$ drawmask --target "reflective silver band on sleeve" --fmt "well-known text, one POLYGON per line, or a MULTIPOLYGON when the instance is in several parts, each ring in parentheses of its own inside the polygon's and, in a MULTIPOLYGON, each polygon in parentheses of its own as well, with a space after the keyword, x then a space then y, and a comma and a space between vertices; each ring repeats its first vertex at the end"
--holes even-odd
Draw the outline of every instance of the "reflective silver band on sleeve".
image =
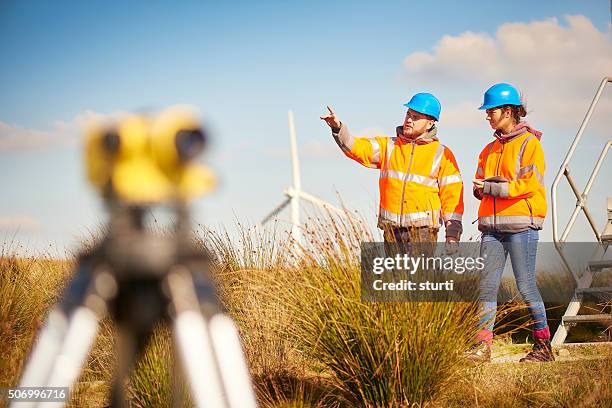
POLYGON ((441 162, 445 150, 445 146, 441 144, 439 144, 435 153, 432 165, 431 172, 431 176, 432 178, 436 178, 441 162))
POLYGON ((378 164, 380 160, 380 147, 378 141, 375 139, 368 139, 370 142, 372 146, 373 152, 372 157, 372 161, 371 159, 372 164, 378 164))
POLYGON ((517 174, 516 178, 519 179, 525 175, 526 174, 533 171, 540 184, 544 184, 544 177, 540 174, 538 169, 536 165, 532 164, 527 166, 520 168, 517 174))

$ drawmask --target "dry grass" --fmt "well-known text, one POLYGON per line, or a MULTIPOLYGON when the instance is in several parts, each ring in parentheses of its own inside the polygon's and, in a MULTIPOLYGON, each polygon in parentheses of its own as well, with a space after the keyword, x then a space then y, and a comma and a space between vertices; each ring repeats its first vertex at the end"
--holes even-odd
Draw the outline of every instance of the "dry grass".
MULTIPOLYGON (((349 407, 450 406, 549 407, 598 406, 611 397, 612 359, 528 365, 514 363, 467 367, 461 353, 469 343, 475 330, 477 314, 473 305, 458 303, 423 303, 413 302, 365 303, 360 301, 359 246, 361 241, 373 240, 372 235, 359 224, 326 217, 310 219, 304 231, 307 243, 296 254, 293 245, 273 228, 264 230, 237 226, 242 236, 236 241, 226 232, 217 233, 203 228, 198 232, 198 244, 206 247, 213 257, 216 280, 222 303, 238 324, 260 405, 268 407, 349 407)), ((73 262, 40 258, 18 259, 6 250, 0 260, 0 386, 15 386, 36 331, 49 308, 59 297, 71 274, 73 262)), ((173 347, 168 329, 160 325, 130 380, 127 393, 133 406, 169 406, 173 384, 173 347)), ((110 321, 104 320, 84 371, 71 398, 71 406, 103 406, 108 403, 111 379, 116 361, 114 346, 115 328, 110 321)), ((184 405, 190 406, 189 398, 185 394, 184 405)))
POLYGON ((548 407, 568 408, 589 407, 612 407, 612 349, 600 354, 596 358, 573 361, 529 364, 507 363, 483 365, 466 370, 461 379, 450 386, 437 405, 441 407, 492 407, 517 408, 548 407))

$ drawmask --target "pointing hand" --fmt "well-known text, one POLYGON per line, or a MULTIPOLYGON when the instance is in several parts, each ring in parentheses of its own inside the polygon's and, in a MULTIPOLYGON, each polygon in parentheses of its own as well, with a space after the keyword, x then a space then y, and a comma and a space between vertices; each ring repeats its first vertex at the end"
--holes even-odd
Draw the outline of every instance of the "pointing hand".
POLYGON ((341 127, 341 123, 339 119, 333 109, 329 106, 327 106, 327 108, 329 112, 329 114, 320 116, 320 119, 325 121, 329 127, 333 129, 337 129, 341 127))

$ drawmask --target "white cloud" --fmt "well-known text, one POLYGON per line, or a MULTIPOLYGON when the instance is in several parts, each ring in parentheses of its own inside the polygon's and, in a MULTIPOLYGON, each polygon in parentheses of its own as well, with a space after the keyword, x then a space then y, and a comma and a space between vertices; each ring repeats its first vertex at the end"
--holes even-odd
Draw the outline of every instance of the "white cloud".
POLYGON ((59 120, 54 122, 50 129, 38 129, 23 127, 19 125, 0 121, 0 152, 7 151, 20 151, 39 150, 57 147, 67 147, 77 145, 86 126, 94 122, 115 119, 125 114, 125 112, 116 112, 109 114, 104 114, 88 110, 80 113, 70 120, 66 121, 59 120))
MULTIPOLYGON (((414 82, 425 81, 435 84, 444 92, 461 92, 467 100, 443 110, 441 119, 444 123, 465 125, 476 117, 468 108, 475 109, 479 103, 483 92, 490 85, 497 82, 510 82, 520 88, 525 95, 528 108, 538 120, 561 127, 577 128, 591 101, 597 86, 603 77, 612 73, 612 43, 609 33, 601 32, 585 16, 566 16, 564 25, 555 18, 527 23, 505 23, 498 28, 494 36, 484 33, 465 32, 459 35, 442 37, 432 50, 412 53, 404 59, 404 65, 409 79, 414 82), (468 117, 461 116, 461 112, 467 113, 468 117)), ((596 111, 605 112, 612 110, 612 102, 607 91, 596 111)), ((609 124, 604 119, 597 127, 601 130, 609 128, 609 124)))
POLYGON ((30 232, 37 231, 41 229, 41 225, 37 220, 30 216, 24 215, 21 215, 13 217, 4 217, 0 218, 0 231, 11 231, 30 232))

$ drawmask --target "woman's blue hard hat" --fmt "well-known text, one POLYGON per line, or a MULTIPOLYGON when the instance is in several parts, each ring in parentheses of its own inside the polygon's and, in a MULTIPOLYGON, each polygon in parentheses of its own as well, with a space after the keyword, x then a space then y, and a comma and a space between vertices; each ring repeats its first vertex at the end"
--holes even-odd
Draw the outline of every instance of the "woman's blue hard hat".
POLYGON ((483 104, 479 109, 482 110, 493 108, 505 105, 514 105, 518 106, 522 105, 520 94, 518 90, 512 85, 505 83, 499 83, 492 86, 485 92, 483 104))
POLYGON ((433 95, 429 93, 417 93, 412 97, 408 103, 404 104, 408 108, 420 113, 431 116, 437 121, 439 118, 441 110, 441 105, 438 99, 433 95))

